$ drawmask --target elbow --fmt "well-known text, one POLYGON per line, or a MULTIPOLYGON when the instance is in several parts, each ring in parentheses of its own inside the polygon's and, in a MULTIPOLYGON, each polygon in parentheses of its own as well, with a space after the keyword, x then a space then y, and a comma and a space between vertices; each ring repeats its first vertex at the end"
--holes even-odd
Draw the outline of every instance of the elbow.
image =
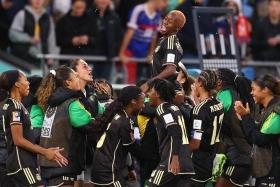
POLYGON ((17 147, 22 147, 23 138, 21 137, 15 137, 17 138, 13 138, 14 145, 19 146, 17 147))

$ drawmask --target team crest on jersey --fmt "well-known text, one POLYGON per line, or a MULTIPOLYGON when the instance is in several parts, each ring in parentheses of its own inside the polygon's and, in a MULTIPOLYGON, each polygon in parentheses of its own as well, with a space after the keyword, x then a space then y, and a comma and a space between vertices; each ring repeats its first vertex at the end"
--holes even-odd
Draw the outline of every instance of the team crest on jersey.
POLYGON ((43 180, 42 179, 40 175, 41 174, 36 174, 36 179, 39 181, 43 180))
POLYGON ((15 111, 13 112, 12 113, 12 120, 15 122, 20 122, 20 112, 16 111, 15 111))

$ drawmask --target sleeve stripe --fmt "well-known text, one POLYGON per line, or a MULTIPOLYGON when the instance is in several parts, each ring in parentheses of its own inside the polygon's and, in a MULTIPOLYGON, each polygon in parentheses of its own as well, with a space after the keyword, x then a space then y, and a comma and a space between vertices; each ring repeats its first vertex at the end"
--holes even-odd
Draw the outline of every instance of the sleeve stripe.
POLYGON ((205 100, 197 105, 198 106, 195 106, 193 113, 193 114, 197 115, 202 107, 208 100, 207 98, 206 100, 205 100))
POLYGON ((168 37, 168 45, 167 49, 173 49, 174 47, 174 41, 175 35, 171 35, 173 36, 168 37))
POLYGON ((10 125, 22 125, 22 123, 20 122, 11 122, 10 125))

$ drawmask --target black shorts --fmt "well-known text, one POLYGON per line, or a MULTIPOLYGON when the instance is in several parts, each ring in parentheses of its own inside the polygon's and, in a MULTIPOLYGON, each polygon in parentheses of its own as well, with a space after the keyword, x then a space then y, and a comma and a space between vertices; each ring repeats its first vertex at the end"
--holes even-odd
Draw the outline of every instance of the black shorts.
POLYGON ((165 170, 166 169, 161 169, 161 167, 158 168, 152 172, 150 179, 148 181, 146 186, 151 187, 161 186, 162 187, 176 186, 185 187, 189 187, 190 180, 188 175, 176 175, 176 176, 172 173, 165 170))
POLYGON ((74 181, 76 180, 76 176, 72 175, 63 175, 65 176, 60 176, 47 179, 46 178, 47 186, 55 186, 70 185, 74 185, 74 181))
POLYGON ((95 187, 126 187, 127 185, 125 180, 121 179, 117 180, 114 182, 110 184, 100 184, 92 182, 93 183, 95 187))
POLYGON ((43 185, 43 183, 40 175, 37 169, 33 168, 24 168, 15 174, 9 175, 9 178, 15 185, 27 187, 32 186, 38 186, 43 185))
POLYGON ((223 170, 222 177, 228 180, 233 184, 237 186, 243 186, 246 181, 248 180, 251 175, 251 167, 247 165, 231 165, 225 164, 223 170))

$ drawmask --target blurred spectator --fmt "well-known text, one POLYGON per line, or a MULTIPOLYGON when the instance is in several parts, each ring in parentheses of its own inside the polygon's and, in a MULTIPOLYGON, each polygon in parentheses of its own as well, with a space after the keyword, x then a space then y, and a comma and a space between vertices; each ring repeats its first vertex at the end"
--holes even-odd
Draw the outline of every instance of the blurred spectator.
POLYGON ((0 49, 1 49, 5 50, 8 46, 9 44, 8 31, 14 17, 19 10, 21 10, 25 6, 27 2, 26 1, 28 0, 1 0, 0 3, 0 37, 1 35, 0 49))
POLYGON ((62 17, 66 14, 68 13, 71 8, 71 0, 53 0, 52 7, 52 12, 55 22, 56 22, 62 17))
POLYGON ((122 37, 122 33, 121 29, 120 20, 118 16, 114 11, 110 9, 111 0, 94 0, 94 11, 88 12, 92 19, 90 24, 93 29, 94 27, 95 33, 95 38, 96 38, 95 42, 94 55, 104 56, 107 57, 107 61, 99 62, 94 63, 94 74, 95 78, 101 79, 102 78, 111 81, 112 63, 112 58, 117 56, 121 41, 122 37))
MULTIPOLYGON (((34 57, 38 54, 42 53, 46 54, 51 53, 57 53, 57 47, 56 49, 55 39, 54 24, 52 18, 48 15, 43 7, 44 0, 30 0, 30 5, 25 6, 24 9, 17 13, 13 21, 9 31, 9 37, 12 43, 11 49, 13 54, 29 62, 36 63, 38 60, 34 57)), ((48 59, 47 64, 52 65, 54 60, 48 59)))
POLYGON ((130 16, 132 9, 133 11, 133 8, 139 4, 141 4, 147 2, 147 0, 120 0, 119 4, 117 5, 116 10, 119 15, 121 19, 121 24, 122 28, 126 28, 127 24, 127 23, 129 20, 129 14, 130 16))
POLYGON ((169 0, 168 5, 166 9, 166 12, 172 11, 173 10, 177 8, 175 7, 177 7, 185 1, 183 0, 169 0))
MULTIPOLYGON (((251 37, 250 34, 250 24, 246 17, 243 14, 242 8, 242 4, 241 0, 225 0, 223 5, 228 8, 233 9, 234 14, 233 17, 234 21, 235 19, 236 37, 240 51, 241 57, 243 58, 246 56, 247 46, 250 41, 251 37)), ((231 21, 227 15, 225 15, 221 17, 218 17, 216 22, 215 24, 217 31, 218 34, 222 34, 228 38, 229 34, 233 34, 231 32, 231 21)), ((229 43, 228 39, 227 41, 226 39, 226 43, 229 43)), ((230 46, 230 44, 229 44, 225 46, 230 46)))
MULTIPOLYGON (((194 6, 202 6, 205 4, 205 0, 199 0, 193 1, 187 0, 178 7, 175 9, 182 11, 187 19, 186 23, 181 31, 179 31, 177 35, 184 51, 184 56, 189 57, 196 57, 197 55, 196 41, 194 27, 193 19, 192 10, 194 6)), ((212 23, 208 14, 205 15, 201 14, 199 21, 201 32, 204 33, 210 32, 209 28, 211 28, 211 23, 212 23)))
POLYGON ((263 19, 256 22, 253 29, 252 48, 253 56, 255 60, 272 61, 280 61, 280 0, 271 0, 269 1, 268 12, 268 16, 263 19))
MULTIPOLYGON (((94 30, 90 22, 90 17, 86 13, 86 0, 73 0, 71 9, 66 15, 61 18, 57 24, 56 33, 57 43, 61 50, 61 54, 68 54, 85 55, 89 55, 93 54, 93 48, 95 44, 94 30)), ((66 63, 63 60, 62 63, 66 63)))
MULTIPOLYGON (((128 75, 127 79, 128 83, 136 83, 136 62, 129 62, 129 57, 144 58, 151 59, 156 43, 157 39, 157 35, 159 28, 161 20, 161 12, 166 8, 168 1, 166 0, 150 0, 146 3, 138 5, 134 8, 130 17, 130 20, 127 25, 127 30, 122 43, 119 55, 122 61, 125 65, 127 70, 128 75)), ((137 74, 142 76, 150 70, 144 70, 145 64, 138 64, 137 67, 137 74)))

